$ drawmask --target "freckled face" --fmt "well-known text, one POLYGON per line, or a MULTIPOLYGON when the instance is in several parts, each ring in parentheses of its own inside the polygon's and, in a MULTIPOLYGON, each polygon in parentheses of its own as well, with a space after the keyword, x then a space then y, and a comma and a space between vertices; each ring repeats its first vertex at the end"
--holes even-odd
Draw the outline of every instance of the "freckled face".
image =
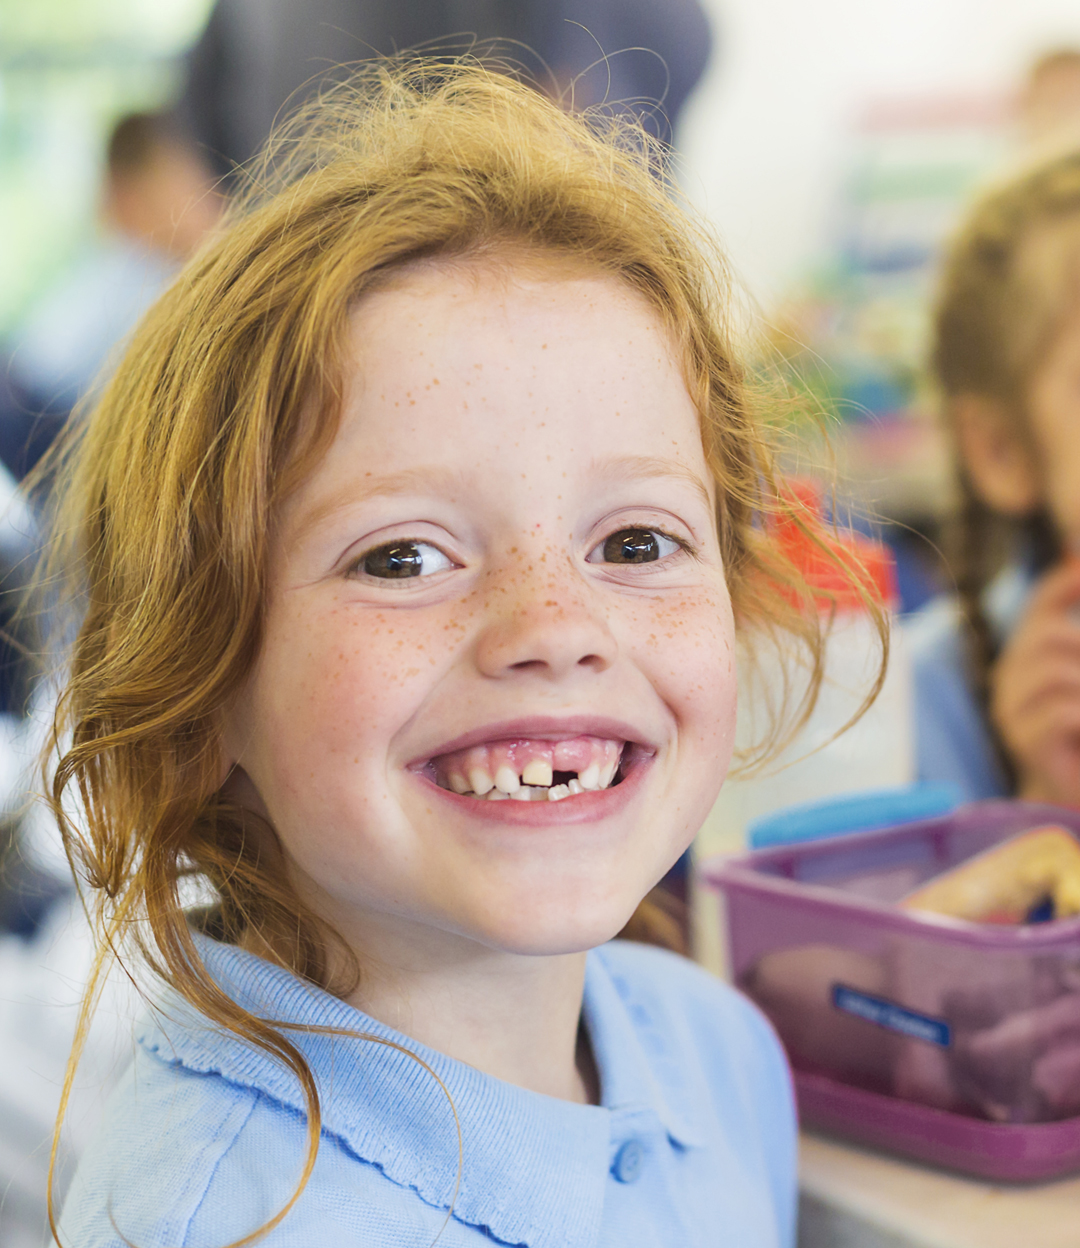
POLYGON ((733 624, 714 525, 714 489, 704 459, 696 413, 667 337, 646 302, 613 277, 433 265, 404 273, 393 287, 365 297, 351 319, 351 363, 341 426, 325 458, 282 509, 276 529, 264 642, 257 664, 225 727, 226 751, 246 773, 284 846, 297 886, 347 937, 404 932, 410 942, 463 937, 496 949, 537 954, 575 952, 609 939, 691 840, 713 801, 729 760, 734 723, 733 624))

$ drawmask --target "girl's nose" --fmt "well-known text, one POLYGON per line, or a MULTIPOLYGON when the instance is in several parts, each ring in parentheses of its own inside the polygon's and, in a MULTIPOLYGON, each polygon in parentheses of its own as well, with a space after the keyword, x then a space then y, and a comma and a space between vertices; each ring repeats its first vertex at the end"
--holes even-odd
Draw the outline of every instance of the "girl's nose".
POLYGON ((569 596, 559 599, 549 596, 531 602, 507 604, 506 612, 490 622, 481 635, 477 648, 477 665, 484 675, 500 678, 519 673, 532 673, 542 678, 559 681, 580 668, 597 673, 607 670, 615 661, 617 644, 606 620, 586 604, 569 596))

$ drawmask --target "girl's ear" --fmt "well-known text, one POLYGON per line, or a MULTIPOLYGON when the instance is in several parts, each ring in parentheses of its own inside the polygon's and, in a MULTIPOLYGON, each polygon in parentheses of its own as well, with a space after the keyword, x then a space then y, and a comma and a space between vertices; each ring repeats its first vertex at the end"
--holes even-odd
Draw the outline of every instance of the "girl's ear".
POLYGON ((956 432, 959 452, 966 472, 975 491, 984 504, 992 510, 1007 516, 1020 517, 1033 513, 1042 503, 1041 481, 1034 455, 1015 418, 1011 418, 1002 404, 985 396, 966 394, 949 399, 952 425, 956 432))

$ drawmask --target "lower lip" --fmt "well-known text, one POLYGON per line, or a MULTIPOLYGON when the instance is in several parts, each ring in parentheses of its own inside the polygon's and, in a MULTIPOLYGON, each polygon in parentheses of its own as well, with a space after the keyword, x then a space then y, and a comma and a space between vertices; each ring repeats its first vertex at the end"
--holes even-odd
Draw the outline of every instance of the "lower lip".
POLYGON ((635 761, 619 784, 604 790, 583 793, 555 801, 492 801, 462 796, 440 787, 425 776, 419 777, 430 792, 449 804, 452 809, 473 818, 501 824, 532 827, 555 826, 599 821, 618 814, 635 796, 652 762, 650 758, 635 761))

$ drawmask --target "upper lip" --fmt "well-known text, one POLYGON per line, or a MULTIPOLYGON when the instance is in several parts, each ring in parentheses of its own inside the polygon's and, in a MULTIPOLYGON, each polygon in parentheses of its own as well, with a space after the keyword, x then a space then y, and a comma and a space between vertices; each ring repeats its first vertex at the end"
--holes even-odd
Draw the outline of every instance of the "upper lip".
POLYGON ((655 751, 656 745, 645 738, 638 728, 611 718, 583 714, 565 717, 545 716, 521 718, 490 723, 471 730, 443 743, 411 760, 406 766, 410 769, 419 769, 434 758, 477 745, 513 739, 525 739, 559 741, 585 736, 628 742, 655 751))

